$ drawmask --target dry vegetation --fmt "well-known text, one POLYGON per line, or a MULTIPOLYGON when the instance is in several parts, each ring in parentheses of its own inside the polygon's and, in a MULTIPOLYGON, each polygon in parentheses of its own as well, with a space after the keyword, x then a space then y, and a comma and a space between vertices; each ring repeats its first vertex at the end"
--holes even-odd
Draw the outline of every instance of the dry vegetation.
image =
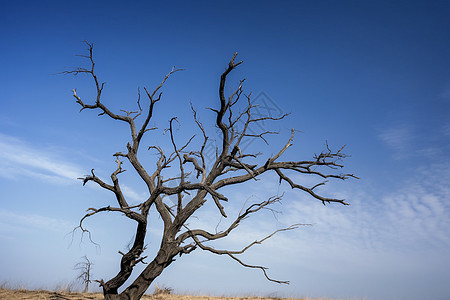
MULTIPOLYGON (((103 299, 103 293, 86 293, 64 292, 60 292, 41 290, 8 289, 0 289, 0 299, 17 300, 22 299, 35 300, 82 300, 103 299)), ((200 296, 195 296, 179 295, 163 293, 157 293, 152 295, 145 295, 140 299, 149 300, 217 300, 221 299, 228 300, 294 300, 293 298, 259 297, 222 297, 200 296)), ((325 299, 313 298, 316 300, 327 300, 325 299)), ((308 300, 306 299, 295 299, 298 300, 308 300)), ((308 298, 309 300, 313 300, 312 298, 308 298)))

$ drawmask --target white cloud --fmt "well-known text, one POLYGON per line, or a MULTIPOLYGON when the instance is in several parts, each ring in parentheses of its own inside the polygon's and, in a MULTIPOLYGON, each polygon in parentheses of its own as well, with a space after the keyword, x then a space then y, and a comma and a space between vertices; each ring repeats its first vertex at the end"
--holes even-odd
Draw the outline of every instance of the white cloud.
POLYGON ((15 236, 15 233, 38 229, 47 231, 58 232, 66 234, 71 231, 74 227, 73 223, 63 220, 40 215, 36 214, 19 214, 11 211, 5 210, 0 210, 0 227, 0 231, 6 236, 15 236))
POLYGON ((37 178, 53 183, 63 183, 74 182, 82 173, 81 169, 74 165, 65 161, 57 156, 58 154, 46 149, 37 149, 14 137, 2 134, 0 134, 0 154, 2 158, 0 161, 0 176, 10 179, 25 176, 37 178))
MULTIPOLYGON (((64 149, 59 147, 43 148, 37 148, 17 138, 0 133, 0 154, 2 158, 0 161, 0 177, 8 179, 18 179, 24 176, 44 181, 53 184, 72 184, 70 183, 80 184, 80 180, 76 179, 83 177, 87 172, 78 166, 64 159, 64 149)), ((135 189, 125 184, 121 184, 121 189, 131 205, 145 201, 147 197, 146 193, 136 191, 135 189)), ((97 184, 91 183, 88 187, 101 189, 97 184)))
POLYGON ((432 165, 427 168, 419 169, 414 179, 412 179, 397 191, 383 199, 388 218, 387 222, 394 225, 393 231, 397 230, 397 242, 401 241, 406 244, 425 245, 433 245, 437 247, 446 246, 450 246, 450 187, 447 185, 450 180, 450 166, 448 163, 440 165, 432 165))
POLYGON ((418 157, 422 158, 433 159, 438 156, 443 155, 448 147, 448 143, 446 143, 450 130, 449 123, 445 123, 435 130, 431 132, 424 130, 424 125, 420 126, 409 124, 402 124, 393 126, 383 130, 382 132, 378 134, 378 139, 386 145, 393 153, 393 158, 396 159, 416 158, 418 157))
MULTIPOLYGON (((372 251, 388 250, 399 254, 406 249, 411 249, 427 251, 443 250, 450 246, 450 187, 448 183, 450 179, 450 164, 431 165, 426 168, 419 168, 411 178, 392 191, 384 191, 377 194, 371 194, 365 191, 352 190, 345 192, 345 198, 352 199, 350 207, 332 205, 325 207, 311 201, 297 201, 288 204, 288 213, 281 219, 287 223, 294 223, 300 219, 314 224, 314 234, 321 236, 320 241, 324 243, 334 242, 339 243, 343 247, 350 245, 354 248, 365 248, 372 251)), ((306 230, 307 237, 315 240, 314 236, 310 236, 306 230)), ((303 237, 306 232, 302 232, 303 237)))
POLYGON ((402 156, 410 156, 414 137, 412 129, 408 126, 404 125, 398 125, 400 126, 393 127, 386 129, 381 133, 378 136, 379 139, 395 152, 396 158, 400 158, 402 156))
POLYGON ((128 200, 130 206, 131 205, 136 205, 137 203, 141 203, 146 201, 148 197, 149 196, 145 193, 140 193, 136 191, 136 190, 125 184, 120 184, 121 189, 126 199, 128 200))

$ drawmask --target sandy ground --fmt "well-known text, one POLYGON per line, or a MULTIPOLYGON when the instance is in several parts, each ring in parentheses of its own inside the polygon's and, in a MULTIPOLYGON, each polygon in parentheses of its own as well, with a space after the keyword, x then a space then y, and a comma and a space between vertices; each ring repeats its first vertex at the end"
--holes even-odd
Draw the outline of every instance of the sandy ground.
MULTIPOLYGON (((42 290, 38 291, 20 290, 0 289, 0 299, 11 300, 17 300, 22 299, 35 300, 80 300, 103 299, 103 295, 100 293, 74 293, 62 292, 46 291, 42 290)), ((292 298, 271 298, 249 297, 220 297, 198 296, 176 295, 169 294, 171 295, 146 295, 140 299, 147 300, 295 300, 292 298)), ((316 300, 322 300, 320 299, 313 299, 316 300)), ((303 299, 295 299, 299 300, 303 299)))

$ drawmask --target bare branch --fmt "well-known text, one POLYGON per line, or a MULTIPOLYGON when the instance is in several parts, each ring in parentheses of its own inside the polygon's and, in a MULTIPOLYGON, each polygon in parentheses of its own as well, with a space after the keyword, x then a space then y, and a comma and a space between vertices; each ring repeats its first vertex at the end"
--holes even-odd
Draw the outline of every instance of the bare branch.
POLYGON ((189 230, 184 233, 179 235, 177 239, 180 243, 193 235, 200 236, 209 240, 214 240, 222 238, 228 236, 231 232, 233 230, 239 225, 241 221, 245 219, 251 215, 275 203, 280 201, 283 195, 279 196, 275 196, 271 197, 267 200, 260 203, 251 204, 242 214, 242 210, 236 218, 230 225, 226 230, 213 234, 201 229, 189 230))
POLYGON ((182 69, 175 69, 175 67, 173 67, 171 71, 166 75, 158 87, 156 87, 154 91, 151 93, 145 87, 144 89, 150 101, 149 109, 146 118, 139 131, 139 132, 136 137, 135 142, 135 147, 134 145, 136 152, 139 143, 147 129, 148 124, 153 115, 153 111, 155 103, 159 101, 160 101, 162 93, 159 94, 158 98, 155 98, 155 94, 160 90, 168 78, 174 73, 180 71, 184 70, 182 69))
POLYGON ((196 245, 203 250, 208 251, 214 254, 221 255, 227 255, 236 261, 243 266, 249 268, 255 268, 259 269, 263 271, 265 277, 270 281, 282 284, 289 284, 289 281, 282 281, 274 279, 268 276, 267 271, 266 273, 267 267, 255 265, 251 265, 244 262, 235 256, 239 254, 242 254, 252 247, 252 246, 261 244, 266 240, 272 237, 277 233, 282 231, 286 231, 290 230, 295 229, 302 225, 310 225, 308 224, 295 224, 288 227, 277 230, 260 240, 256 240, 248 245, 242 249, 237 251, 223 250, 219 250, 209 246, 204 245, 198 238, 196 234, 192 234, 190 237, 194 240, 196 245))
POLYGON ((92 211, 89 213, 85 214, 85 216, 81 219, 80 224, 80 228, 82 223, 86 218, 87 218, 101 212, 110 212, 108 211, 115 212, 120 212, 122 213, 129 218, 141 223, 145 223, 146 219, 140 214, 133 211, 128 208, 122 208, 107 206, 98 209, 92 208, 88 208, 87 211, 92 211))
POLYGON ((324 205, 325 205, 325 203, 337 202, 346 205, 350 205, 344 201, 346 200, 344 199, 336 199, 323 197, 317 194, 312 190, 318 186, 316 185, 312 188, 307 188, 301 185, 297 184, 296 184, 288 177, 282 173, 280 169, 276 169, 276 173, 280 176, 280 179, 282 179, 288 182, 291 187, 294 188, 302 190, 308 193, 315 198, 321 200, 324 205))
POLYGON ((222 132, 222 152, 221 156, 226 154, 227 150, 229 146, 229 135, 228 128, 223 121, 223 117, 229 108, 230 104, 227 104, 224 92, 226 79, 228 74, 235 68, 243 62, 235 63, 235 59, 237 55, 237 51, 233 56, 229 63, 228 67, 221 76, 219 88, 220 108, 217 112, 217 116, 216 123, 222 132))

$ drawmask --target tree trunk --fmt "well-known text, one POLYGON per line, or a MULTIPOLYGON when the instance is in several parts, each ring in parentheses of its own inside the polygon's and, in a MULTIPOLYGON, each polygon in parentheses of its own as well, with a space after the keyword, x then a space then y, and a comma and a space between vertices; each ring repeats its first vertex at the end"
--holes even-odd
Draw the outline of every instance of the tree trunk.
POLYGON ((162 273, 165 268, 171 264, 175 260, 173 259, 179 252, 176 246, 170 244, 162 245, 156 257, 144 270, 129 287, 125 289, 122 293, 118 294, 104 294, 105 300, 138 300, 142 297, 149 287, 154 280, 156 278, 162 273))
POLYGON ((91 264, 89 260, 87 264, 86 276, 86 280, 85 284, 84 293, 87 293, 89 288, 89 283, 91 282, 90 279, 90 272, 91 272, 90 270, 91 264))

